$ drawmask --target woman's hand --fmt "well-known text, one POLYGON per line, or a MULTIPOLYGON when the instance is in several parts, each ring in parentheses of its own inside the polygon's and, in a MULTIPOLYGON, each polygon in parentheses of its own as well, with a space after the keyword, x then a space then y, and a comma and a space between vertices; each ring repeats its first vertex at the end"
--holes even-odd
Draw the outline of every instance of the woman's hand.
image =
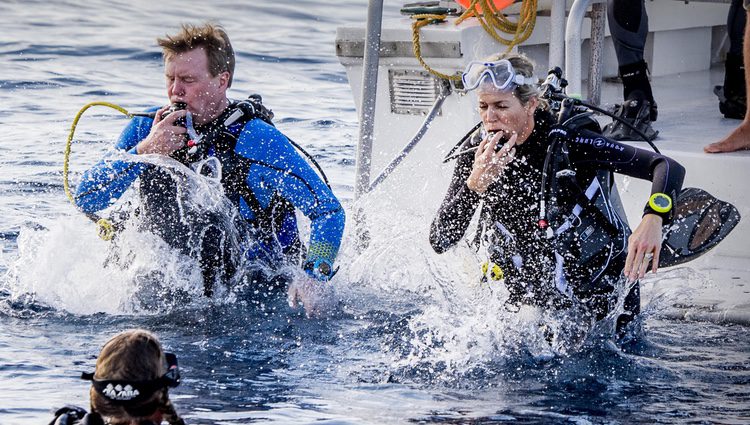
POLYGON ((466 182, 467 186, 473 191, 481 194, 485 192, 491 183, 495 181, 504 171, 507 166, 514 158, 516 150, 515 146, 518 134, 514 133, 506 143, 495 153, 495 149, 503 135, 502 131, 496 133, 493 137, 485 139, 480 143, 476 151, 472 171, 466 182))
POLYGON ((653 272, 657 271, 662 240, 662 217, 654 214, 646 214, 634 232, 629 238, 628 251, 624 270, 624 274, 628 279, 628 281, 634 281, 643 277, 648 269, 649 261, 653 262, 651 268, 653 272))

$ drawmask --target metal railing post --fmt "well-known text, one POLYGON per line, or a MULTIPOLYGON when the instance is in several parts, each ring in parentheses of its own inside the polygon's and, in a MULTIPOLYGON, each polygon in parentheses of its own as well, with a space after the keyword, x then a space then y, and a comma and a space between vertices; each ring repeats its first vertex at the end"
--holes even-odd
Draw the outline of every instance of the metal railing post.
POLYGON ((550 36, 549 51, 548 66, 550 69, 556 66, 565 69, 565 47, 564 43, 565 39, 565 24, 566 0, 554 0, 551 5, 550 22, 550 36))
POLYGON ((360 112, 359 142, 356 154, 355 200, 367 192, 370 178, 376 102, 380 43, 382 28, 382 22, 383 0, 370 0, 368 4, 367 24, 363 62, 363 81, 360 112))
POLYGON ((593 0, 575 0, 570 10, 566 26, 565 45, 565 73, 569 84, 567 90, 568 94, 573 95, 581 95, 582 88, 581 75, 581 38, 582 24, 586 11, 593 0))
MULTIPOLYGON (((370 0, 368 4, 366 36, 363 57, 363 68, 361 101, 359 118, 360 126, 358 145, 356 154, 355 181, 355 202, 368 191, 370 178, 373 142, 374 136, 374 126, 377 92, 377 86, 382 25, 383 0, 370 0)), ((363 249, 368 246, 370 238, 365 220, 365 214, 363 208, 357 207, 354 212, 355 231, 358 249, 363 249)))
POLYGON ((592 4, 591 19, 590 60, 588 84, 587 85, 589 102, 595 105, 599 105, 601 100, 601 92, 604 42, 606 15, 606 3, 600 2, 592 4))

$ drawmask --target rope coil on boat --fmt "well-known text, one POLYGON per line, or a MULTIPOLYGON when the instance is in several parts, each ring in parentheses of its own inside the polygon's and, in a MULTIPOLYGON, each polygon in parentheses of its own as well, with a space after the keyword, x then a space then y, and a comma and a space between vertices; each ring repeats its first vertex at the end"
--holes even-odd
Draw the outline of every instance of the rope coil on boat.
POLYGON ((411 17, 415 20, 412 25, 413 32, 412 36, 413 46, 413 51, 416 58, 426 71, 440 79, 459 81, 461 80, 460 73, 452 75, 444 74, 430 67, 424 60, 421 53, 420 34, 420 29, 425 26, 434 23, 444 22, 448 14, 416 14, 411 17))
MULTIPOLYGON (((467 8, 464 12, 455 22, 455 26, 471 17, 475 17, 487 33, 500 43, 507 46, 506 52, 510 51, 517 45, 528 39, 532 33, 536 22, 537 0, 523 0, 522 2, 518 21, 514 22, 501 13, 502 9, 510 5, 512 1, 471 0, 467 7, 467 1, 459 2, 467 8), (508 33, 514 36, 510 39, 504 39, 499 32, 508 33)), ((424 60, 421 53, 420 32, 421 28, 430 24, 444 22, 449 14, 413 14, 412 32, 413 50, 415 57, 426 71, 439 78, 447 80, 460 81, 460 73, 451 75, 442 73, 429 66, 424 60)))
MULTIPOLYGON (((486 0, 472 0, 464 13, 455 21, 456 26, 470 17, 476 17, 478 21, 489 35, 502 44, 508 46, 506 52, 529 38, 535 26, 538 0, 522 0, 518 21, 514 22, 501 13, 502 7, 498 7, 494 1, 486 0), (504 39, 498 31, 513 35, 512 39, 504 39)), ((506 1, 506 5, 511 4, 506 1)))

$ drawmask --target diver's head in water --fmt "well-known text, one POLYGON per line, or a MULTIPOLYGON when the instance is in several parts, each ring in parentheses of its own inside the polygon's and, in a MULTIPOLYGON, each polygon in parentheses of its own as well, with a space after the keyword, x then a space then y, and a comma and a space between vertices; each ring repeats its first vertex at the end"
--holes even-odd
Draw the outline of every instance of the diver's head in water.
POLYGON ((90 392, 91 410, 105 418, 106 423, 119 425, 152 423, 159 424, 164 420, 172 424, 184 424, 168 397, 168 387, 179 384, 179 373, 174 355, 164 353, 158 339, 152 334, 144 330, 129 330, 116 335, 105 344, 98 357, 95 371, 91 377, 92 385, 90 392))
POLYGON ((533 64, 526 56, 514 53, 510 54, 495 55, 478 62, 471 62, 467 67, 462 77, 465 89, 470 90, 477 90, 479 111, 485 131, 493 133, 503 131, 503 138, 508 140, 513 134, 517 134, 516 146, 522 144, 530 135, 534 127, 534 111, 543 104, 540 100, 541 93, 537 84, 537 80, 533 75, 533 64))
POLYGON ((216 119, 228 105, 226 92, 232 83, 235 64, 234 52, 227 34, 220 26, 207 23, 199 26, 185 24, 177 34, 158 39, 158 44, 163 48, 167 94, 171 103, 182 102, 187 104, 187 108, 191 113, 196 124, 204 124, 216 119))

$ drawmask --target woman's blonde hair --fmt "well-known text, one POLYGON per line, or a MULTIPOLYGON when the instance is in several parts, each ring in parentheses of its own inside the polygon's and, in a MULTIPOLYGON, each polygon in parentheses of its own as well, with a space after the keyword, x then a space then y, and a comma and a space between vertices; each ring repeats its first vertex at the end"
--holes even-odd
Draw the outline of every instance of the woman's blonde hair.
MULTIPOLYGON (((485 62, 493 62, 505 59, 509 61, 513 67, 516 73, 523 75, 525 77, 533 77, 535 64, 532 60, 522 53, 503 53, 490 56, 484 59, 485 62)), ((539 108, 547 108, 547 103, 541 97, 541 90, 537 84, 525 84, 521 85, 516 85, 513 91, 514 94, 519 100, 522 105, 526 105, 530 99, 535 98, 539 99, 539 108)))
MULTIPOLYGON (((109 340, 102 349, 98 357, 94 374, 95 380, 128 381, 137 382, 158 379, 166 373, 167 368, 165 355, 157 338, 151 333, 144 330, 136 329, 122 332, 109 340)), ((111 424, 126 423, 148 419, 159 410, 166 421, 173 425, 184 425, 184 422, 176 412, 168 396, 168 391, 166 387, 157 390, 147 398, 131 404, 117 403, 103 395, 92 386, 90 391, 91 405, 91 410, 108 419, 111 424)))

